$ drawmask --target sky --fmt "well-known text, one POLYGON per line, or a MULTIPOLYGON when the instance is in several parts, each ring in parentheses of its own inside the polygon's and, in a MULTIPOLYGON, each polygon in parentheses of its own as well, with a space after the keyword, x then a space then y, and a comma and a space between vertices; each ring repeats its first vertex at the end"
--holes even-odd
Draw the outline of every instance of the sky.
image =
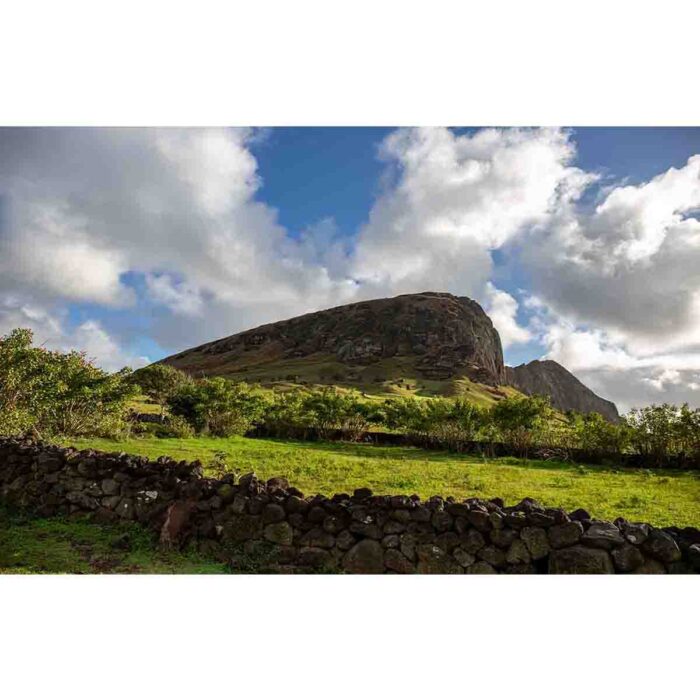
POLYGON ((107 370, 140 366, 168 354, 266 322, 358 300, 431 290, 468 296, 480 302, 500 332, 509 365, 546 357, 562 363, 601 396, 615 401, 620 409, 666 401, 700 406, 700 128, 433 128, 276 128, 272 129, 0 128, 0 335, 16 327, 33 328, 36 341, 48 347, 83 349, 107 370))

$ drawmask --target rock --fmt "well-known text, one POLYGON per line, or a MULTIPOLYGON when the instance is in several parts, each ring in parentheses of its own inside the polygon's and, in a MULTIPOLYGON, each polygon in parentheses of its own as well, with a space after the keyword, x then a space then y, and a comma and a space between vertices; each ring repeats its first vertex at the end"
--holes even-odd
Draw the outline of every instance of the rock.
POLYGON ((317 506, 312 506, 308 512, 307 516, 307 520, 312 523, 317 524, 321 524, 326 519, 327 513, 323 507, 317 506))
POLYGON ((579 542, 583 534, 584 530, 582 524, 577 521, 572 521, 553 526, 548 530, 548 535, 551 546, 555 549, 572 546, 579 542))
POLYGON ((331 553, 324 549, 312 547, 302 547, 299 551, 297 562, 300 566, 309 567, 317 569, 321 569, 332 566, 333 560, 331 553))
POLYGON ((113 496, 119 494, 120 489, 119 483, 113 479, 107 478, 102 480, 101 485, 101 489, 105 496, 113 496))
POLYGON ((655 529, 650 532, 648 537, 642 546, 643 550, 652 557, 667 564, 681 559, 681 552, 677 542, 672 536, 662 530, 655 529))
POLYGON ((285 509, 288 514, 292 514, 306 511, 308 504, 300 497, 296 495, 290 495, 285 502, 285 509))
POLYGON ((392 534, 384 537, 381 541, 382 547, 385 549, 398 548, 400 545, 400 539, 398 535, 392 534))
POLYGON ((403 574, 415 573, 415 568, 411 561, 408 559, 396 549, 388 549, 384 555, 384 565, 388 570, 403 574))
POLYGON ((488 563, 483 561, 480 561, 467 568, 464 573, 471 574, 475 574, 484 575, 495 574, 499 573, 488 563))
POLYGON ((335 537, 329 533, 319 528, 314 528, 303 535, 300 540, 300 544, 303 546, 316 548, 331 549, 335 544, 335 537))
POLYGON ((464 567, 468 567, 472 565, 476 562, 476 557, 460 547, 457 547, 452 553, 452 555, 459 565, 464 567))
POLYGON ((520 530, 528 525, 527 517, 524 513, 520 512, 512 512, 505 515, 505 521, 508 526, 514 529, 520 530))
POLYGON ((277 523, 283 521, 285 518, 285 510, 280 504, 270 503, 265 505, 262 512, 263 523, 267 524, 272 523, 277 523))
POLYGON ((625 523, 621 529, 625 538, 633 545, 640 545, 645 542, 650 532, 650 529, 649 525, 642 523, 625 523))
POLYGON ((102 506, 111 510, 115 509, 121 501, 121 496, 112 496, 104 498, 101 501, 102 506))
POLYGON ((516 531, 509 528, 505 528, 503 529, 497 529, 490 531, 489 536, 490 539, 493 544, 502 549, 508 549, 514 541, 518 538, 518 534, 516 531))
POLYGON ((269 479, 266 483, 267 489, 277 489, 287 491, 290 485, 288 480, 283 477, 274 477, 269 479))
POLYGON ((247 503, 249 499, 245 496, 241 494, 236 494, 231 505, 229 507, 232 513, 241 514, 245 512, 247 503))
POLYGON ((416 550, 417 542, 415 536, 411 534, 404 534, 400 536, 400 552, 412 562, 416 560, 416 550))
POLYGON ((381 539, 382 533, 379 527, 374 523, 365 523, 353 520, 350 524, 348 528, 351 533, 375 540, 381 539))
POLYGON ((240 514, 233 517, 223 525, 222 536, 223 540, 229 542, 243 542, 247 540, 259 538, 262 530, 262 522, 260 516, 244 514, 240 514))
POLYGON ((471 510, 468 516, 468 520, 474 528, 475 527, 479 532, 485 533, 492 529, 492 524, 490 518, 490 513, 478 510, 471 510))
POLYGON ((570 513, 569 514, 569 518, 573 521, 577 521, 582 522, 580 521, 590 520, 591 516, 585 509, 579 508, 570 513))
POLYGON ((532 563, 528 564, 524 563, 518 564, 509 564, 505 567, 504 572, 505 574, 516 575, 530 575, 538 573, 535 567, 532 563))
POLYGON ((666 574, 666 569, 662 563, 654 559, 646 559, 641 566, 634 570, 633 574, 649 574, 651 575, 666 574))
POLYGON ((688 549, 688 560, 692 568, 696 571, 700 571, 700 544, 692 544, 688 549))
POLYGON ((233 486, 229 483, 225 483, 217 488, 217 494, 221 500, 223 504, 228 505, 232 502, 235 497, 236 492, 233 486))
POLYGON ((328 515, 324 520, 322 526, 323 530, 333 535, 340 533, 341 531, 345 529, 345 524, 341 518, 334 516, 328 515))
POLYGON ((194 508, 194 503, 179 501, 170 505, 167 510, 165 520, 161 528, 160 535, 160 544, 166 547, 171 547, 179 544, 182 540, 194 508))
POLYGON ((254 489, 258 482, 257 476, 254 472, 250 472, 240 477, 239 481, 239 485, 242 490, 250 491, 254 489))
POLYGON ((430 522, 432 515, 431 511, 425 506, 418 506, 418 507, 410 511, 411 520, 418 522, 430 522))
POLYGON ((417 572, 423 574, 458 574, 464 572, 457 562, 452 557, 435 545, 427 544, 422 544, 417 546, 416 550, 418 559, 417 572))
MULTIPOLYGON (((390 520, 384 525, 383 530, 384 534, 389 535, 396 534, 400 534, 406 530, 406 526, 402 523, 392 520, 390 520)), ((409 511, 402 511, 407 513, 409 511)))
POLYGON ((522 564, 529 564, 531 560, 531 556, 529 550, 522 539, 516 539, 511 544, 506 554, 506 562, 511 565, 522 564))
POLYGON ((478 551, 478 557, 482 560, 487 562, 496 568, 502 568, 505 564, 505 553, 501 550, 492 545, 487 545, 478 551))
POLYGON ((460 536, 460 547, 471 554, 476 554, 481 548, 485 546, 486 542, 482 534, 475 530, 468 530, 465 534, 460 536))
POLYGON ((520 533, 520 537, 525 543, 533 560, 536 561, 545 557, 549 553, 550 549, 549 541, 547 536, 547 532, 542 528, 538 527, 524 527, 520 533))
POLYGON ((384 572, 384 553, 380 544, 374 540, 367 539, 359 542, 348 551, 343 558, 343 568, 350 573, 361 574, 378 574, 384 572))
POLYGON ((135 511, 134 507, 134 503, 132 499, 127 498, 123 498, 119 503, 115 509, 115 512, 123 519, 130 520, 134 518, 135 511))
POLYGON ((625 541, 619 530, 614 524, 607 522, 594 522, 583 535, 581 539, 581 543, 586 546, 603 548, 609 551, 616 547, 622 545, 625 541))
POLYGON ((345 551, 350 549, 356 542, 356 538, 347 530, 343 530, 343 531, 339 533, 336 539, 336 547, 341 550, 345 551))
POLYGON ((626 543, 614 549, 611 553, 616 570, 625 573, 633 571, 643 564, 645 558, 636 546, 626 543))
POLYGON ((283 521, 281 522, 274 522, 267 525, 264 529, 264 535, 265 539, 276 544, 283 545, 291 545, 293 540, 293 530, 289 523, 283 521))
POLYGON ((447 531, 452 527, 454 520, 452 516, 447 511, 436 511, 433 515, 431 521, 434 528, 438 533, 447 531))
POLYGON ((576 545, 574 546, 552 551, 549 558, 549 574, 611 574, 615 572, 609 552, 602 550, 576 545))

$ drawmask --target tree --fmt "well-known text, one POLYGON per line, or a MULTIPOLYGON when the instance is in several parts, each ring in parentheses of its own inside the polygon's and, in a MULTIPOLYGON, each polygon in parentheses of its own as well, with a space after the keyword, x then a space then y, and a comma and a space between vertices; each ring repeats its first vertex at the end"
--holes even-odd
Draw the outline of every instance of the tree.
POLYGON ((75 435, 109 432, 123 426, 127 400, 136 393, 129 380, 131 371, 127 368, 112 375, 95 366, 83 353, 74 351, 65 353, 32 347, 33 335, 29 329, 16 329, 0 340, 0 432, 7 434, 21 434, 31 429, 43 436, 58 435, 75 435))
POLYGON ((197 431, 221 437, 244 434, 264 415, 266 403, 261 393, 244 383, 236 383, 220 377, 199 380, 190 384, 184 384, 168 398, 167 403, 172 414, 184 417, 197 431))
POLYGON ((133 376, 138 385, 145 394, 160 406, 161 421, 164 416, 168 398, 172 395, 183 385, 192 383, 190 376, 179 370, 169 365, 159 363, 150 365, 136 371, 133 376))
POLYGON ((500 401, 491 408, 490 417, 500 434, 503 440, 525 455, 530 447, 536 440, 538 434, 554 416, 549 399, 541 396, 529 396, 527 397, 508 397, 500 401))

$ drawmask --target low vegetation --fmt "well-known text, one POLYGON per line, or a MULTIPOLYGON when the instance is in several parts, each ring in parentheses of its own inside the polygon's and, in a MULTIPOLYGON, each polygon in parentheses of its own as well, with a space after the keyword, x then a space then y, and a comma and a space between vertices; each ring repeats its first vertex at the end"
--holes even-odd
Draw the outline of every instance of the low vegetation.
POLYGON ((97 525, 85 517, 32 518, 0 506, 0 574, 53 573, 81 574, 124 573, 163 574, 227 573, 229 569, 226 565, 207 558, 193 550, 177 551, 159 549, 152 533, 133 523, 107 524, 97 525))

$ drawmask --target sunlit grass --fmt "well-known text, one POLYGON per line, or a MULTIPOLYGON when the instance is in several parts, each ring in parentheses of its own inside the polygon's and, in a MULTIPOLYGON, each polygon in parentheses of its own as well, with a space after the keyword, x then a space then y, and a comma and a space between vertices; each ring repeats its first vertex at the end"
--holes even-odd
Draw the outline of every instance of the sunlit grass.
POLYGON ((198 458, 206 465, 218 451, 224 453, 229 466, 240 473, 254 471, 261 477, 284 476, 306 493, 332 495, 367 485, 377 493, 415 493, 425 498, 434 495, 465 497, 501 497, 510 505, 526 497, 535 498, 546 505, 572 509, 583 507, 595 517, 610 519, 620 516, 657 525, 700 526, 700 474, 670 470, 638 470, 512 458, 491 459, 404 447, 381 447, 344 443, 317 443, 264 439, 198 437, 186 439, 145 438, 119 442, 96 438, 68 441, 78 447, 92 447, 107 451, 124 451, 154 458, 163 455, 190 461, 198 458))

